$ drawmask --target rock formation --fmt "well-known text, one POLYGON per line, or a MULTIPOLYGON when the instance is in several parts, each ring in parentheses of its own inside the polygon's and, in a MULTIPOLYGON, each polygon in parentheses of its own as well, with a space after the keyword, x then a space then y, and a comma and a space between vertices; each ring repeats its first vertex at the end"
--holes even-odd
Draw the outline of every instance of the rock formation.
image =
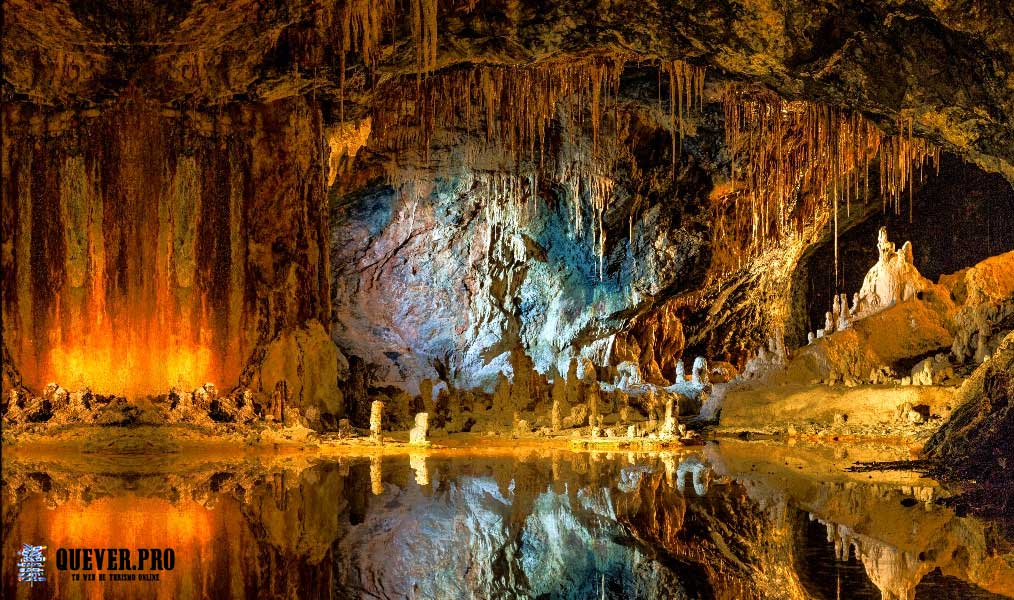
POLYGON ((382 421, 383 417, 384 403, 380 401, 373 401, 371 404, 370 427, 370 431, 371 437, 375 440, 380 440, 381 438, 382 421))
POLYGON ((409 443, 413 445, 429 445, 427 438, 429 427, 429 417, 428 413, 423 412, 415 414, 415 424, 409 433, 409 443))
POLYGON ((913 263, 912 243, 907 242, 897 251, 894 243, 888 240, 886 227, 881 227, 877 239, 878 261, 868 272, 858 293, 858 300, 851 311, 855 320, 864 318, 896 304, 913 298, 932 284, 921 275, 913 263))

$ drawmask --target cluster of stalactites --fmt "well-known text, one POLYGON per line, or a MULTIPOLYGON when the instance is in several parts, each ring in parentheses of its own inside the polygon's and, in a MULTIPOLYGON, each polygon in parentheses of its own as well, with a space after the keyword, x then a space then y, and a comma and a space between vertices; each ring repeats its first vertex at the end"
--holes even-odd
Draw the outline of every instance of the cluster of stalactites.
POLYGON ((787 101, 772 93, 731 86, 724 97, 726 143, 732 158, 732 186, 741 186, 748 201, 746 210, 736 210, 734 233, 748 239, 748 253, 760 252, 786 237, 800 234, 805 226, 830 213, 837 234, 839 208, 844 204, 847 214, 852 201, 869 195, 869 164, 874 159, 880 159, 880 191, 885 203, 899 212, 905 188, 911 189, 915 172, 921 173, 927 158, 937 159, 940 151, 927 141, 912 137, 911 120, 906 127, 900 123, 897 135, 887 136, 874 124, 859 113, 812 102, 787 101))
POLYGON ((523 262, 526 257, 522 231, 530 223, 538 199, 534 189, 536 184, 534 176, 526 176, 505 172, 474 173, 474 184, 472 190, 474 197, 483 199, 482 211, 486 225, 486 256, 494 256, 502 263, 523 262))
POLYGON ((660 72, 664 72, 668 75, 669 91, 669 113, 672 135, 672 157, 674 169, 678 154, 681 150, 684 136, 691 111, 695 105, 700 111, 703 107, 705 68, 692 65, 679 60, 670 60, 661 62, 660 72), (678 138, 679 148, 676 147, 678 138))
MULTIPOLYGON (((376 145, 390 150, 418 152, 424 161, 428 159, 428 152, 436 126, 461 129, 470 136, 464 162, 471 164, 475 155, 490 147, 497 149, 507 165, 517 166, 526 161, 537 161, 545 149, 547 128, 564 105, 582 119, 587 107, 593 139, 593 150, 597 150, 603 116, 611 98, 615 99, 624 62, 620 57, 589 57, 583 59, 562 60, 524 66, 482 65, 445 72, 422 81, 418 86, 407 86, 395 81, 383 95, 384 103, 375 113, 376 145)), ((575 125, 584 126, 583 119, 575 125)))
POLYGON ((909 216, 912 220, 912 189, 917 173, 920 183, 923 177, 923 170, 928 159, 932 160, 935 171, 939 171, 940 148, 925 139, 913 137, 912 118, 904 119, 899 117, 897 124, 898 134, 886 137, 881 143, 880 156, 880 191, 886 207, 890 204, 897 215, 901 213, 903 196, 907 187, 909 198, 909 216))
MULTIPOLYGON (((345 0, 341 2, 325 2, 318 14, 324 25, 334 31, 337 39, 339 63, 339 82, 340 104, 344 113, 344 97, 347 53, 358 53, 369 70, 374 72, 380 59, 385 31, 393 32, 399 20, 395 0, 345 0)), ((417 62, 416 69, 420 77, 431 72, 436 68, 438 39, 437 28, 438 0, 410 0, 410 28, 416 51, 417 62)))

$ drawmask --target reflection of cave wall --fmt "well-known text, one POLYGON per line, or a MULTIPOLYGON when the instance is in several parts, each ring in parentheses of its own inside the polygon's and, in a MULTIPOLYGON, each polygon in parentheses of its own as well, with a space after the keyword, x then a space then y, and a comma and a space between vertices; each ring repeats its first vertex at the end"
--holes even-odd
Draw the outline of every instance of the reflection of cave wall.
POLYGON ((51 380, 72 388, 86 385, 101 393, 165 393, 170 385, 196 386, 210 380, 222 387, 235 386, 255 346, 311 319, 330 320, 326 215, 322 210, 318 115, 302 99, 255 106, 229 106, 216 113, 167 113, 139 98, 128 96, 96 116, 83 112, 55 114, 25 106, 5 107, 3 138, 3 338, 26 385, 37 392, 51 380))
MULTIPOLYGON (((906 240, 912 240, 915 265, 923 275, 935 282, 940 275, 955 272, 973 265, 986 258, 1014 249, 1014 188, 1001 176, 984 172, 952 155, 944 154, 938 175, 928 174, 925 181, 914 190, 911 223, 907 196, 901 216, 875 209, 869 218, 839 235, 839 260, 843 284, 837 293, 847 293, 850 299, 860 288, 867 271, 877 260, 877 231, 882 226, 887 226, 890 239, 900 247, 906 240)), ((806 332, 823 327, 825 312, 830 309, 834 291, 834 247, 829 239, 805 253, 793 277, 793 311, 792 324, 796 329, 787 333, 798 335, 797 343, 805 343, 806 332)))

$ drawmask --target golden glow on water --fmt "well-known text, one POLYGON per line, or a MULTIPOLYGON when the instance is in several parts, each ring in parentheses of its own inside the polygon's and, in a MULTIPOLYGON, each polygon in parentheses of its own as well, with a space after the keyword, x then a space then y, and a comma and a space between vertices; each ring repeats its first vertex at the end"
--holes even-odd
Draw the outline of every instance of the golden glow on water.
MULTIPOLYGON (((237 511, 213 511, 189 499, 174 503, 156 498, 117 496, 84 503, 73 499, 54 508, 45 508, 37 498, 26 507, 11 536, 15 543, 47 544, 47 580, 54 597, 88 600, 144 597, 164 599, 214 597, 209 578, 211 559, 218 553, 222 558, 243 552, 243 548, 224 543, 241 519, 237 511), (159 571, 160 581, 73 581, 70 571, 56 571, 56 553, 58 548, 126 548, 131 550, 131 561, 137 562, 137 548, 172 548, 175 553, 175 568, 171 571, 159 571)), ((31 598, 27 586, 18 586, 18 597, 31 598)), ((115 571, 136 574, 155 571, 115 571)), ((5 542, 5 552, 14 548, 5 542)), ((109 575, 114 571, 92 571, 109 575)))

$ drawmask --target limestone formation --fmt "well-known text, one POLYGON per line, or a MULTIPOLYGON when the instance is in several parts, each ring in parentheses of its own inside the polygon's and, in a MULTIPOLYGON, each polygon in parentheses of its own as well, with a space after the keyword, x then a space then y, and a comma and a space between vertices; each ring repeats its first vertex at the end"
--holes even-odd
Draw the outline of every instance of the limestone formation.
POLYGON ((670 398, 666 400, 665 411, 665 418, 660 433, 660 437, 673 437, 676 433, 677 425, 676 418, 674 414, 674 400, 670 398))
POLYGON ((379 441, 381 438, 381 434, 384 404, 384 403, 378 400, 371 403, 371 410, 369 426, 372 439, 379 441))
POLYGON ((411 453, 409 456, 410 466, 414 473, 414 478, 416 483, 421 486, 428 486, 430 483, 430 477, 426 457, 426 455, 421 453, 411 453))
POLYGON ((676 470, 675 476, 677 488, 681 494, 685 494, 686 479, 688 474, 691 476, 693 488, 697 496, 706 496, 711 480, 711 468, 696 457, 692 456, 681 462, 676 470))
POLYGON ((409 431, 409 443, 413 445, 429 445, 427 438, 429 425, 429 413, 422 412, 415 415, 415 426, 409 431))
POLYGON ((270 400, 268 414, 275 422, 281 423, 285 423, 285 415, 287 408, 289 396, 289 392, 287 382, 283 379, 276 382, 275 387, 270 400))
POLYGON ((694 362, 691 379, 692 383, 700 385, 708 385, 710 382, 707 360, 703 357, 697 357, 694 362))
POLYGON ((848 305, 846 294, 840 294, 840 311, 837 323, 837 331, 843 331, 850 326, 852 318, 850 309, 848 305))
POLYGON ((622 387, 641 384, 642 380, 639 366, 632 361, 623 361, 616 368, 618 373, 625 383, 622 387))
POLYGON ((859 292, 857 305, 852 314, 853 321, 865 318, 895 304, 911 299, 919 292, 929 287, 931 283, 922 276, 913 264, 913 256, 911 243, 906 241, 901 250, 895 250, 895 243, 888 241, 887 227, 881 227, 878 233, 878 262, 868 271, 859 292))
POLYGON ((551 412, 551 431, 558 432, 562 426, 562 420, 563 418, 561 413, 562 409, 560 398, 556 395, 556 386, 554 385, 554 391, 551 412))
POLYGON ((587 399, 589 425, 595 424, 600 417, 600 391, 598 385, 595 384, 588 387, 586 395, 587 399))

